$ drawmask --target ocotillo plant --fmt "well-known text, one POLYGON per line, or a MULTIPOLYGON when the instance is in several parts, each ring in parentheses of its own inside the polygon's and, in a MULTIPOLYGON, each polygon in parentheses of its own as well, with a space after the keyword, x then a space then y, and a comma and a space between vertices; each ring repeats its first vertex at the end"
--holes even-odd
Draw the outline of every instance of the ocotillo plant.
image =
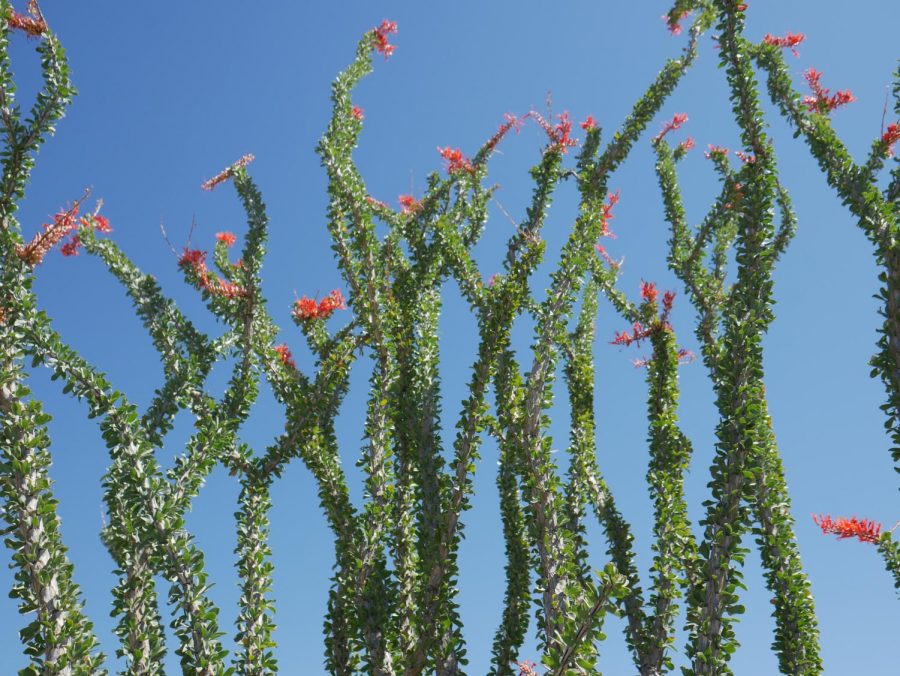
MULTIPOLYGON (((768 73, 770 95, 806 139, 827 176, 868 234, 885 269, 883 351, 872 363, 888 389, 889 429, 900 446, 900 261, 896 217, 900 174, 881 192, 875 178, 900 135, 894 121, 875 142, 865 167, 856 167, 829 125, 827 112, 853 97, 823 89, 818 72, 807 75, 814 94, 801 104, 778 52, 803 40, 794 34, 751 43, 742 33, 748 5, 732 0, 678 0, 666 16, 672 33, 693 16, 683 53, 669 59, 607 142, 593 116, 581 122, 582 141, 570 116, 509 115, 471 156, 452 146, 437 149, 445 165, 430 175, 423 196, 401 195, 399 211, 372 196, 353 156, 366 121, 353 91, 373 67, 373 54, 391 57, 396 24, 387 20, 363 35, 352 62, 333 82, 331 119, 316 149, 328 180, 327 228, 345 289, 297 299, 290 313, 316 361, 312 372, 297 365, 261 292, 270 219, 246 155, 201 186, 208 191, 234 187, 248 223, 239 258, 230 255, 238 237, 219 231, 212 253, 187 246, 178 254, 178 268, 223 330, 208 336, 112 238, 109 220, 82 195, 33 235, 15 219, 38 151, 74 96, 63 49, 34 1, 22 15, 0 0, 0 125, 5 133, 0 200, 0 500, 15 581, 10 593, 27 619, 19 631, 27 661, 22 674, 103 674, 106 664, 63 543, 52 483, 48 416, 25 385, 29 369, 44 366, 97 420, 110 460, 103 480, 105 525, 100 535, 119 577, 110 597, 119 657, 127 674, 162 674, 171 650, 185 674, 294 674, 306 666, 278 663, 270 525, 273 491, 295 459, 311 474, 334 545, 334 568, 324 625, 324 666, 333 674, 461 674, 467 670, 466 633, 458 606, 461 545, 485 437, 498 442, 497 490, 506 556, 506 587, 493 644, 490 674, 537 673, 523 648, 533 615, 542 665, 550 674, 599 673, 606 616, 621 615, 634 670, 649 676, 673 671, 679 622, 687 629, 685 674, 726 674, 737 646, 746 535, 754 535, 776 619, 772 647, 783 674, 819 674, 823 665, 811 586, 802 567, 785 475, 769 416, 763 365, 763 338, 773 320, 773 272, 798 227, 765 125, 755 62, 768 73), (670 323, 678 295, 643 280, 638 303, 631 301, 605 243, 621 193, 610 191, 612 177, 639 142, 653 149, 669 235, 668 263, 696 314, 695 333, 716 401, 715 450, 701 523, 691 524, 685 481, 695 447, 679 425, 679 363, 691 360, 670 323), (123 287, 162 361, 164 380, 144 411, 65 341, 41 307, 33 286, 45 256, 57 246, 64 255, 94 255, 123 287), (653 505, 650 577, 640 572, 633 528, 618 506, 598 462, 594 348, 601 296, 630 326, 609 341, 618 346, 649 344, 652 353, 636 363, 647 370, 647 490, 653 505), (689 137, 672 147, 667 139, 689 122, 681 112, 648 140, 647 129, 699 55, 699 38, 713 27, 741 148, 737 169, 723 147, 706 153, 722 181, 719 195, 697 228, 690 228, 675 167, 695 143, 689 137), (220 465, 238 483, 235 566, 240 587, 233 655, 226 648, 204 555, 185 517, 210 473, 220 465), (488 280, 474 261, 496 188, 487 181, 494 153, 527 123, 547 134, 532 176, 531 201, 488 280), (465 399, 449 425, 442 395, 439 320, 451 280, 478 322, 465 399), (342 462, 354 454, 339 446, 336 422, 360 357, 372 363, 359 464, 364 476, 364 499, 355 504, 342 462), (17 31, 36 41, 44 84, 29 115, 17 107, 8 40, 17 31), (547 252, 544 229, 558 187, 574 184, 579 205, 542 295, 533 289, 547 252), (266 448, 253 448, 239 436, 265 380, 283 409, 283 427, 266 448), (556 457, 550 418, 558 373, 564 375, 569 413, 567 452, 556 457), (170 470, 164 470, 159 455, 182 412, 193 418, 193 432, 170 470), (589 564, 588 520, 595 518, 606 539, 608 564, 595 575, 589 564), (224 393, 216 397, 209 376, 220 362, 232 368, 224 393), (526 318, 533 333, 529 349, 518 349, 511 332, 526 318), (335 331, 328 320, 342 312, 347 322, 335 331), (166 645, 166 612, 176 645, 166 645)), ((873 521, 816 517, 822 531, 875 543, 900 586, 900 549, 873 521)))
MULTIPOLYGON (((884 320, 878 345, 880 350, 871 360, 872 376, 882 379, 889 399, 882 408, 887 415, 886 423, 894 445, 891 451, 896 471, 900 472, 900 227, 896 218, 900 199, 900 167, 894 157, 894 147, 900 138, 900 70, 895 71, 893 90, 895 120, 886 124, 872 143, 864 165, 857 164, 831 125, 829 115, 833 110, 855 100, 849 89, 832 93, 821 85, 822 73, 811 67, 802 73, 812 93, 802 97, 793 87, 789 73, 779 48, 784 46, 784 40, 766 36, 764 43, 753 48, 755 59, 767 73, 769 95, 785 117, 805 139, 831 187, 835 189, 842 201, 859 220, 858 224, 873 245, 876 260, 881 269, 879 299, 883 305, 881 312, 884 320), (890 157, 895 159, 887 187, 880 189, 877 177, 890 157)), ((888 569, 893 574, 896 589, 900 589, 900 544, 892 540, 892 529, 880 534, 871 528, 857 529, 855 518, 835 530, 827 516, 820 524, 824 532, 837 532, 841 537, 858 536, 861 541, 876 543, 888 569)), ((794 46, 804 39, 803 34, 794 34, 789 42, 794 46)))

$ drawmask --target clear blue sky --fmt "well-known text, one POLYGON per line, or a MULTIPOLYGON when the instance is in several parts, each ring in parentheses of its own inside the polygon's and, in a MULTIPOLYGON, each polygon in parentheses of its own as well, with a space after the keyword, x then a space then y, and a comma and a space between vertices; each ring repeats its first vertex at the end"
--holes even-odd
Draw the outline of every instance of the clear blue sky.
MULTIPOLYGON (((216 230, 244 231, 241 208, 228 185, 206 194, 199 184, 248 151, 258 158, 250 169, 262 190, 271 215, 270 251, 264 272, 266 294, 302 369, 312 362, 288 316, 294 296, 343 288, 332 258, 325 225, 325 177, 313 149, 329 118, 329 82, 350 61, 360 35, 386 17, 398 21, 397 52, 360 86, 354 98, 367 114, 357 157, 371 194, 394 205, 399 193, 420 193, 427 174, 442 165, 435 146, 452 145, 471 153, 493 132, 504 113, 543 109, 549 91, 556 113, 567 109, 579 121, 590 114, 611 134, 668 56, 676 54, 686 37, 670 38, 661 19, 666 2, 387 2, 169 2, 145 3, 44 1, 44 11, 68 51, 79 96, 40 156, 20 217, 28 234, 89 185, 103 200, 118 243, 209 331, 218 331, 193 291, 183 285, 159 224, 180 247, 196 217, 195 245, 210 247, 216 230)), ((900 606, 874 547, 823 537, 809 517, 813 512, 863 516, 893 524, 900 512, 881 411, 882 385, 868 376, 878 326, 876 269, 869 244, 831 191, 804 147, 767 105, 782 172, 799 215, 799 232, 776 274, 777 318, 766 341, 767 392, 790 487, 801 550, 815 592, 827 674, 876 674, 895 669, 900 606)), ((834 113, 834 124, 858 158, 877 134, 896 56, 897 5, 886 0, 803 2, 749 2, 748 36, 799 30, 808 34, 792 71, 816 66, 831 89, 851 88, 859 101, 834 113)), ((284 674, 321 673, 322 627, 333 546, 308 472, 296 461, 275 486, 272 518, 278 658, 284 674)), ((162 382, 157 357, 121 290, 95 259, 65 259, 54 252, 40 268, 36 292, 61 334, 141 406, 162 382)), ((95 423, 84 418, 85 406, 62 396, 44 371, 36 371, 30 384, 53 415, 53 469, 65 540, 106 654, 117 649, 109 612, 112 562, 98 539, 102 507, 101 477, 109 460, 95 423)), ((636 535, 641 570, 648 572, 651 507, 643 480, 646 460, 645 381, 629 362, 641 353, 607 344, 622 323, 604 303, 597 326, 599 463, 636 535)), ((476 474, 476 494, 461 552, 460 600, 473 674, 485 672, 503 591, 503 549, 494 483, 496 448, 487 442, 476 474)), ((610 182, 621 191, 610 252, 627 258, 622 288, 636 296, 641 277, 684 292, 664 266, 667 235, 647 137, 610 182)), ((700 220, 717 186, 702 151, 709 142, 735 148, 737 137, 711 38, 704 38, 700 58, 650 131, 675 112, 687 112, 698 149, 680 165, 691 220, 700 220)), ((187 521, 205 552, 229 647, 238 596, 233 562, 237 483, 218 468, 196 501, 187 521)), ((702 363, 682 367, 682 421, 696 451, 687 489, 694 521, 701 517, 716 417, 702 363)), ((445 429, 452 430, 474 351, 475 325, 450 284, 442 327, 445 429)), ((742 646, 733 659, 737 674, 777 673, 770 647, 773 621, 755 553, 747 569, 747 612, 738 628, 742 646)), ((504 141, 491 174, 504 210, 521 219, 530 189, 527 169, 537 161, 543 139, 534 127, 504 141)), ((338 428, 354 499, 361 499, 361 478, 356 469, 368 374, 360 363, 338 428)), ((0 674, 25 665, 15 633, 22 623, 13 602, 0 593, 0 674)), ((261 448, 281 429, 281 410, 266 391, 255 408, 243 438, 261 448)), ((512 224, 495 208, 477 258, 485 277, 496 271, 512 224)), ((552 253, 558 250, 576 212, 575 193, 562 188, 545 231, 552 253)), ((618 620, 610 620, 603 652, 605 674, 633 673, 618 620)), ((38 72, 32 43, 16 37, 12 60, 23 98, 33 94, 38 72)), ((684 346, 695 348, 690 307, 677 301, 673 321, 684 346)), ((167 467, 191 431, 184 415, 160 457, 167 467)), ((567 413, 563 398, 555 409, 555 447, 566 448, 567 413)), ((605 542, 593 527, 593 562, 602 565, 605 542)), ((525 324, 516 329, 517 345, 525 351, 531 337, 525 324)), ((9 588, 13 576, 2 566, 0 588, 9 588)), ((521 657, 538 658, 532 636, 521 657)), ((223 367, 214 374, 220 388, 227 377, 223 367)))

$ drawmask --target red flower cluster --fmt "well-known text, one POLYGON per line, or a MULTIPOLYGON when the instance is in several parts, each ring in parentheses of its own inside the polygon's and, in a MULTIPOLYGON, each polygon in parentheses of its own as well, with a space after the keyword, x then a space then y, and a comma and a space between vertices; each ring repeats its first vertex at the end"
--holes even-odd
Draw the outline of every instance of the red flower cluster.
POLYGON ((190 268, 198 278, 199 287, 211 295, 233 299, 246 296, 247 292, 245 288, 232 282, 218 278, 215 274, 209 271, 206 262, 206 252, 192 249, 185 248, 178 262, 179 266, 190 268))
POLYGON ((537 111, 531 111, 529 114, 547 134, 551 141, 553 149, 557 149, 564 153, 567 152, 568 147, 574 146, 578 143, 576 139, 571 138, 572 123, 568 116, 568 111, 564 111, 564 114, 557 115, 558 121, 557 125, 552 125, 546 120, 537 111))
POLYGON ((632 327, 632 332, 630 335, 627 331, 615 332, 615 339, 609 344, 616 345, 630 346, 633 342, 640 346, 640 341, 649 337, 653 332, 653 327, 645 326, 639 322, 635 322, 632 327))
POLYGON ((474 167, 469 159, 464 156, 459 148, 451 149, 450 146, 443 148, 438 147, 437 150, 447 163, 447 171, 451 174, 461 170, 466 171, 470 173, 474 171, 474 167))
POLYGON ((658 294, 658 290, 654 282, 647 282, 642 280, 640 293, 642 299, 651 302, 656 302, 658 294))
POLYGON ((502 138, 513 128, 517 134, 521 129, 529 115, 519 118, 509 113, 504 114, 505 121, 500 126, 498 130, 486 143, 486 147, 489 151, 493 151, 502 138))
POLYGON ((757 159, 755 155, 746 153, 740 150, 736 150, 734 153, 743 163, 748 164, 754 164, 757 159))
MULTIPOLYGON (((80 218, 79 224, 84 227, 91 227, 99 232, 108 233, 112 231, 108 219, 100 215, 95 214, 80 218)), ((63 256, 73 256, 78 255, 78 249, 81 245, 81 241, 79 236, 76 232, 71 239, 59 248, 63 256)))
POLYGON ((667 14, 661 17, 666 23, 669 31, 671 35, 676 36, 680 35, 682 31, 680 21, 687 17, 690 13, 690 10, 685 10, 678 18, 674 18, 667 14))
POLYGON ((696 356, 691 350, 684 348, 680 348, 677 353, 677 357, 679 364, 684 364, 691 363, 696 360, 696 356))
POLYGON ((900 124, 896 123, 892 123, 888 125, 887 129, 881 138, 882 143, 886 144, 887 146, 888 155, 892 157, 894 154, 893 146, 900 140, 900 124))
POLYGON ((841 90, 830 96, 830 90, 821 86, 820 81, 822 73, 813 68, 809 68, 802 74, 813 92, 813 95, 804 97, 803 102, 809 111, 825 114, 841 106, 856 100, 852 93, 848 90, 841 90))
POLYGON ((183 267, 188 266, 195 269, 206 267, 205 258, 206 260, 206 252, 198 250, 190 249, 185 247, 181 257, 179 258, 178 265, 183 267))
POLYGON ((624 259, 617 261, 613 260, 609 255, 605 248, 600 244, 598 243, 593 246, 603 260, 613 269, 618 270, 621 266, 624 259))
POLYGON ((204 190, 210 191, 219 184, 234 176, 238 170, 245 167, 256 158, 251 154, 247 154, 242 157, 236 162, 212 178, 202 184, 201 187, 204 190))
POLYGON ((314 299, 304 296, 295 302, 293 314, 296 318, 303 320, 315 318, 318 316, 318 304, 314 299))
POLYGON ((351 112, 352 116, 356 119, 360 121, 364 119, 364 109, 358 106, 353 106, 351 112))
POLYGON ((600 236, 615 238, 615 235, 609 229, 609 221, 613 218, 612 209, 618 202, 620 198, 620 191, 617 191, 608 195, 607 200, 602 209, 601 216, 602 226, 600 236))
POLYGON ((340 291, 335 289, 327 296, 318 302, 314 299, 304 296, 295 302, 293 313, 292 313, 295 318, 302 321, 313 319, 328 319, 336 309, 346 309, 345 299, 340 291))
POLYGON ((676 113, 673 117, 671 121, 666 122, 659 133, 654 139, 655 141, 659 141, 669 132, 679 129, 684 123, 688 121, 688 115, 685 113, 676 113))
POLYGON ((336 309, 347 309, 345 300, 342 294, 339 290, 335 289, 319 303, 318 309, 319 315, 325 318, 329 317, 336 309))
POLYGON ((236 236, 230 232, 226 231, 216 233, 215 238, 219 241, 225 244, 226 247, 230 247, 234 245, 236 241, 236 236))
POLYGON ((597 124, 595 120, 590 114, 584 121, 580 123, 582 129, 589 132, 593 129, 597 128, 597 124))
MULTIPOLYGON (((631 334, 627 331, 617 332, 611 344, 629 346, 633 343, 638 344, 658 331, 664 331, 671 330, 671 326, 667 320, 671 312, 675 296, 674 292, 666 291, 663 296, 661 312, 659 318, 654 320, 650 325, 646 326, 637 321, 633 324, 631 334)), ((658 297, 658 290, 655 283, 642 280, 640 289, 641 297, 645 302, 655 303, 658 297)), ((646 362, 634 364, 640 366, 646 365, 646 362)))
POLYGON ((538 676, 538 672, 536 671, 537 663, 527 661, 521 662, 517 662, 517 666, 518 666, 520 670, 518 676, 538 676))
POLYGON ((683 152, 687 152, 695 147, 695 140, 691 137, 687 137, 686 139, 678 144, 678 148, 683 152))
POLYGON ((278 354, 283 365, 288 366, 292 368, 296 368, 296 365, 292 357, 290 350, 286 344, 282 344, 274 347, 274 351, 278 354))
POLYGON ((763 39, 764 44, 785 48, 789 48, 796 57, 799 57, 799 53, 795 47, 805 40, 805 35, 801 33, 793 33, 789 32, 784 36, 774 36, 770 34, 766 34, 763 39))
POLYGON ((44 34, 48 30, 48 25, 38 11, 35 3, 29 3, 29 12, 31 16, 22 15, 10 9, 7 17, 7 21, 10 27, 23 32, 30 37, 38 37, 44 34))
POLYGON ((421 201, 417 200, 411 195, 400 195, 398 199, 401 206, 401 212, 405 214, 417 213, 422 207, 421 201))
MULTIPOLYGON (((80 226, 89 227, 104 233, 108 233, 112 231, 107 218, 98 214, 91 214, 77 219, 80 204, 76 202, 72 208, 64 212, 60 212, 55 215, 52 223, 46 223, 42 225, 43 231, 34 236, 30 242, 16 248, 16 255, 27 264, 35 266, 41 263, 46 255, 52 248, 80 226)), ((80 239, 76 232, 71 239, 60 247, 61 253, 66 256, 72 256, 77 255, 77 250, 80 245, 80 239)))
POLYGON ((862 542, 876 543, 879 541, 882 524, 864 519, 859 521, 855 516, 849 519, 843 518, 833 519, 827 515, 814 515, 813 520, 821 529, 824 534, 835 534, 841 539, 856 537, 862 542))
POLYGON ((671 312, 673 304, 675 297, 675 292, 669 290, 664 293, 662 304, 663 308, 664 315, 667 316, 671 312))
MULTIPOLYGON (((654 282, 647 282, 642 280, 640 293, 643 300, 651 302, 656 302, 658 297, 658 288, 654 282)), ((669 290, 664 293, 662 301, 662 306, 663 310, 662 317, 663 321, 667 320, 668 316, 671 312, 675 297, 675 292, 669 290)))
POLYGON ((568 147, 575 146, 578 140, 570 138, 572 123, 569 119, 568 115, 568 111, 564 111, 564 113, 558 116, 559 122, 554 125, 551 137, 564 153, 568 147))
POLYGON ((388 36, 397 33, 397 23, 385 19, 380 26, 376 27, 373 32, 373 49, 383 55, 385 59, 391 56, 395 49, 394 45, 389 44, 388 40, 388 36))
POLYGON ((16 253, 21 260, 32 266, 38 265, 52 248, 73 230, 77 227, 77 216, 79 205, 77 204, 68 211, 56 213, 52 224, 42 224, 43 232, 38 233, 27 245, 17 247, 16 253))
POLYGON ((708 144, 708 149, 704 156, 708 159, 712 159, 714 157, 723 157, 727 155, 728 149, 722 146, 708 144))
MULTIPOLYGON (((601 229, 600 236, 603 237, 615 238, 615 234, 609 229, 609 221, 613 218, 612 209, 619 200, 620 191, 609 194, 606 202, 602 208, 601 215, 601 229)), ((616 261, 611 258, 605 249, 601 244, 597 243, 594 247, 598 253, 610 267, 617 270, 620 268, 622 261, 616 261)))

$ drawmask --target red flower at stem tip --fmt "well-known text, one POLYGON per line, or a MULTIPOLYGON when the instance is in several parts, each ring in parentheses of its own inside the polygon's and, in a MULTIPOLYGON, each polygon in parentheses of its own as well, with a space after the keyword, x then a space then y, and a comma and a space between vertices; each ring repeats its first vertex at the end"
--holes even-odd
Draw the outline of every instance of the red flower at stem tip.
POLYGON ((581 128, 586 131, 590 131, 598 127, 595 119, 590 115, 589 115, 584 121, 580 123, 581 128))
POLYGON ((691 363, 696 360, 696 355, 690 350, 683 348, 678 350, 677 354, 678 364, 686 364, 691 363))
POLYGON ((292 357, 290 350, 286 344, 281 344, 274 347, 274 351, 278 354, 282 364, 296 369, 296 365, 292 357))
MULTIPOLYGON (((633 343, 639 345, 642 340, 662 332, 671 331, 672 327, 668 320, 676 294, 671 291, 666 291, 663 296, 662 303, 662 310, 659 314, 658 318, 654 318, 647 326, 639 322, 634 322, 630 334, 628 331, 616 332, 611 345, 629 346, 633 343)), ((659 292, 655 283, 642 280, 640 289, 641 297, 646 303, 655 303, 659 292)), ((692 352, 682 349, 678 354, 679 363, 686 363, 692 360, 692 352)), ((640 359, 634 362, 636 367, 646 366, 648 362, 640 359)))
POLYGON ((293 313, 295 318, 302 320, 315 319, 318 315, 318 304, 314 299, 304 296, 295 302, 293 313))
POLYGON ((659 141, 669 132, 679 129, 684 123, 688 121, 688 115, 685 113, 676 113, 671 120, 665 123, 659 133, 653 140, 659 141))
POLYGON ((398 199, 401 206, 401 212, 405 214, 415 213, 422 208, 422 203, 410 195, 400 195, 398 199))
POLYGON ((888 156, 893 157, 894 153, 893 147, 900 138, 900 123, 895 122, 888 125, 887 129, 880 139, 882 143, 886 144, 888 156))
POLYGON ((335 289, 319 302, 314 299, 304 296, 297 300, 294 305, 293 316, 297 319, 303 321, 314 319, 328 319, 336 309, 346 309, 346 305, 345 300, 340 290, 335 289))
POLYGON ((37 6, 29 6, 31 16, 27 16, 16 12, 10 9, 7 16, 7 21, 10 28, 22 31, 29 37, 39 37, 47 31, 48 27, 47 23, 35 8, 37 6))
POLYGON ((454 173, 461 170, 470 172, 474 172, 474 167, 469 159, 464 156, 459 148, 451 149, 449 146, 444 148, 437 148, 440 155, 446 160, 448 173, 454 173))
POLYGON ((535 662, 526 661, 521 662, 517 662, 517 666, 518 666, 520 670, 518 676, 538 676, 538 672, 536 671, 537 665, 535 662))
POLYGON ((598 243, 593 246, 603 260, 614 270, 619 270, 624 260, 616 261, 611 258, 605 249, 601 244, 598 243))
POLYGON ((695 147, 695 142, 693 138, 689 136, 686 139, 679 143, 678 147, 682 153, 689 151, 695 147))
POLYGON ((223 243, 227 247, 233 246, 236 241, 236 237, 233 233, 226 231, 216 233, 215 238, 219 241, 223 243))
POLYGON ((654 326, 644 326, 639 322, 635 322, 632 327, 632 333, 630 334, 626 331, 615 333, 614 339, 610 344, 629 346, 633 343, 640 345, 640 341, 644 340, 652 334, 654 330, 654 326))
POLYGON ((530 111, 529 116, 533 118, 537 123, 545 132, 551 141, 551 150, 558 150, 563 153, 567 153, 568 147, 577 145, 577 140, 570 137, 572 124, 567 110, 557 116, 559 122, 555 125, 551 125, 541 114, 536 111, 530 111))
POLYGON ((684 10, 678 18, 665 14, 661 17, 666 23, 669 31, 671 35, 676 36, 681 35, 682 29, 680 22, 690 14, 690 10, 684 10))
POLYGON ((178 261, 179 266, 191 269, 196 276, 197 286, 211 295, 232 299, 247 296, 247 291, 244 287, 229 281, 221 279, 209 271, 206 262, 207 252, 199 250, 184 248, 183 252, 178 261))
POLYGON ((564 154, 569 146, 573 146, 577 144, 577 140, 570 138, 572 123, 569 117, 568 110, 557 116, 559 121, 553 128, 553 134, 551 135, 564 154))
POLYGON ((359 106, 352 106, 351 113, 354 118, 360 121, 364 119, 364 109, 359 106))
POLYGON ((826 114, 841 106, 856 100, 852 93, 848 90, 841 90, 830 96, 830 90, 821 86, 820 81, 822 73, 813 68, 808 68, 802 75, 812 90, 814 95, 804 97, 803 103, 810 112, 817 112, 821 114, 826 114))
POLYGON ((98 214, 96 214, 86 219, 82 219, 83 224, 88 224, 84 222, 87 220, 92 221, 91 224, 94 229, 100 232, 107 233, 112 232, 112 229, 107 218, 98 214))
POLYGON ((397 23, 385 19, 380 25, 374 29, 373 36, 373 49, 383 55, 385 59, 391 56, 395 49, 394 45, 389 44, 388 40, 388 36, 397 33, 397 23))
POLYGON ((617 204, 620 198, 620 192, 618 189, 617 191, 608 195, 607 200, 602 208, 601 215, 601 224, 602 224, 600 236, 604 237, 615 238, 615 235, 609 229, 609 221, 614 217, 612 211, 613 207, 617 204))
POLYGON ((518 134, 529 116, 528 114, 520 118, 510 113, 504 113, 504 121, 499 127, 497 131, 487 142, 485 146, 488 150, 493 151, 506 134, 513 128, 518 134))
POLYGON ((328 318, 335 310, 340 309, 342 310, 347 308, 344 298, 340 290, 335 289, 327 296, 319 302, 318 310, 319 314, 322 318, 328 318))
POLYGON ((642 281, 640 291, 642 299, 651 302, 656 302, 658 291, 654 282, 650 282, 642 281))
POLYGON ((77 256, 81 242, 78 232, 78 228, 89 228, 106 234, 112 231, 108 219, 96 213, 77 218, 81 202, 76 202, 68 211, 58 212, 54 217, 52 223, 46 223, 42 225, 42 231, 35 235, 27 244, 16 246, 16 255, 23 261, 33 267, 41 263, 49 251, 66 237, 72 233, 71 239, 60 246, 61 253, 65 256, 77 256))
POLYGON ((841 517, 834 519, 828 515, 813 515, 813 520, 821 529, 824 534, 835 534, 841 539, 856 537, 862 542, 877 543, 880 538, 882 524, 877 522, 865 519, 859 521, 855 516, 848 519, 841 517))
POLYGON ((671 311, 676 294, 672 291, 666 291, 664 294, 662 303, 664 314, 668 315, 671 311))
POLYGON ((793 33, 789 32, 784 36, 774 36, 770 34, 766 34, 762 40, 765 44, 783 48, 789 48, 795 57, 799 57, 799 53, 795 47, 805 40, 805 35, 801 33, 793 33))

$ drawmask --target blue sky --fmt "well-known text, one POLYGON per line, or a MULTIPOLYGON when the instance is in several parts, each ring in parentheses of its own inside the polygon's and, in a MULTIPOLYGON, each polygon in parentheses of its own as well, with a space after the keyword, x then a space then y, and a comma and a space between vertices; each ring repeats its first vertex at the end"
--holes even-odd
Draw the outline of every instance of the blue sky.
MULTIPOLYGON (((263 191, 272 224, 264 281, 269 305, 302 369, 312 361, 288 315, 294 296, 344 288, 332 259, 325 223, 325 176, 313 149, 329 118, 329 82, 350 61, 360 35, 386 17, 399 22, 395 56, 381 60, 354 95, 367 116, 356 157, 371 194, 393 205, 399 193, 421 194, 428 173, 442 166, 435 147, 449 145, 473 153, 508 113, 567 109, 578 121, 591 114, 610 135, 668 57, 678 53, 686 37, 669 37, 661 18, 667 3, 391 2, 292 3, 288 2, 72 3, 46 0, 43 9, 67 50, 79 96, 41 155, 19 217, 27 234, 91 185, 123 249, 208 331, 219 331, 194 292, 183 285, 160 224, 177 247, 185 244, 192 219, 197 221, 193 244, 210 249, 217 230, 245 231, 240 206, 228 185, 203 193, 199 184, 248 151, 257 155, 251 172, 263 191)), ((889 576, 872 546, 823 537, 809 517, 813 513, 866 516, 893 525, 900 513, 881 410, 882 384, 869 378, 868 359, 875 350, 877 273, 870 245, 827 185, 805 147, 767 105, 780 166, 799 218, 799 233, 776 271, 776 319, 766 340, 767 393, 792 495, 802 556, 814 589, 827 674, 886 673, 896 662, 895 636, 900 614, 889 576)), ((635 297, 642 277, 684 293, 665 265, 667 236, 648 137, 676 111, 690 114, 682 135, 694 136, 699 147, 679 166, 689 215, 698 222, 717 188, 715 175, 701 153, 708 143, 737 147, 737 135, 712 39, 705 37, 699 60, 610 185, 622 191, 609 252, 626 258, 621 287, 635 297)), ((791 69, 819 68, 831 90, 850 88, 859 100, 833 114, 835 127, 858 158, 878 133, 896 57, 897 4, 883 0, 857 4, 802 1, 787 3, 750 2, 748 37, 802 30, 808 37, 791 69)), ((62 335, 137 403, 145 405, 162 381, 158 359, 123 293, 96 259, 64 259, 54 252, 39 269, 36 293, 62 335)), ((309 473, 296 461, 273 488, 272 538, 280 663, 284 674, 321 673, 321 630, 333 549, 309 473)), ((84 406, 62 396, 45 371, 35 371, 30 385, 52 414, 54 471, 64 537, 106 654, 116 651, 109 610, 112 563, 99 540, 106 452, 94 421, 86 420, 84 406)), ((644 379, 629 361, 641 353, 607 344, 622 322, 604 302, 597 324, 598 461, 636 535, 642 573, 648 570, 651 507, 643 478, 647 461, 644 379)), ((486 442, 475 478, 476 494, 461 552, 460 602, 473 674, 485 672, 503 592, 503 553, 495 486, 496 448, 486 442)), ((187 522, 204 550, 229 647, 238 596, 233 557, 237 483, 219 468, 196 500, 187 522)), ((702 363, 682 367, 682 422, 696 449, 687 487, 693 521, 701 517, 716 417, 702 363)), ((452 430, 474 356, 476 328, 454 286, 448 284, 442 329, 444 428, 452 430)), ((776 674, 777 664, 769 649, 773 620, 755 554, 749 555, 747 611, 738 628, 742 644, 733 661, 737 674, 776 674)), ((533 125, 504 141, 490 171, 500 205, 515 218, 522 218, 531 187, 527 169, 538 161, 543 138, 533 125)), ((357 502, 362 494, 358 457, 368 374, 361 362, 338 425, 344 461, 357 502)), ((545 281, 578 207, 573 189, 562 187, 545 230, 550 252, 541 279, 545 281)), ((9 673, 25 664, 14 632, 22 624, 12 600, 0 594, 0 672, 9 673)), ((475 255, 486 278, 496 271, 512 226, 497 206, 475 255)), ((282 411, 266 391, 242 436, 260 449, 281 429, 282 411)), ((16 37, 12 55, 22 98, 32 96, 39 76, 32 43, 16 37)), ((608 621, 603 666, 608 674, 632 673, 618 620, 608 621)), ((684 346, 695 349, 690 307, 679 297, 672 320, 684 346)), ((168 465, 191 431, 191 420, 183 415, 160 459, 168 465)), ((566 448, 567 414, 563 397, 553 409, 555 447, 566 448)), ((519 350, 527 350, 531 328, 523 321, 514 332, 519 350)), ((601 566, 605 544, 594 526, 592 560, 601 566)), ((0 567, 0 587, 10 587, 12 574, 0 567)), ((521 657, 538 658, 532 636, 521 657)), ((214 372, 216 387, 224 387, 226 368, 214 372)))

